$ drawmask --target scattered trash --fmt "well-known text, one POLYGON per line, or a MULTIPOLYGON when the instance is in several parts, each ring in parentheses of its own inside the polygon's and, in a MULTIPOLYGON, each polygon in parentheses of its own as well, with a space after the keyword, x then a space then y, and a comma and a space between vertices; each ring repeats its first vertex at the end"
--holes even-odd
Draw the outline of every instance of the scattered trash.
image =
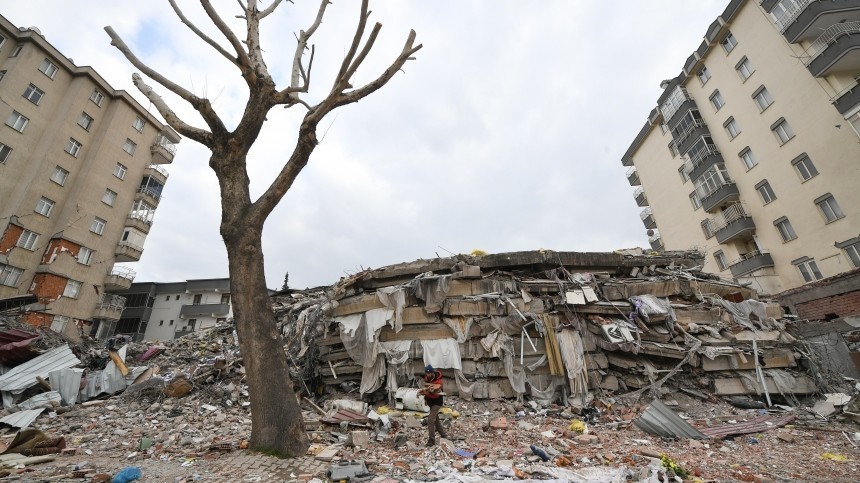
POLYGON ((126 467, 121 470, 115 475, 113 477, 111 481, 113 483, 129 483, 133 481, 139 480, 143 476, 142 471, 139 467, 126 467))

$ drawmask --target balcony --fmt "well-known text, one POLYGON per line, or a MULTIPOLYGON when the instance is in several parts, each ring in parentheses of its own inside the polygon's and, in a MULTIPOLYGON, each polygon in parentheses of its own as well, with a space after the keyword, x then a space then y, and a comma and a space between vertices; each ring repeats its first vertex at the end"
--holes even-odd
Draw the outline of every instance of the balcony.
POLYGON ((666 100, 660 105, 660 110, 663 115, 664 120, 671 120, 674 115, 681 107, 684 102, 691 99, 684 87, 677 86, 666 100))
POLYGON ((714 211, 718 208, 728 203, 739 200, 739 192, 737 186, 734 182, 725 182, 701 199, 702 206, 705 211, 710 213, 714 211))
POLYGON ((159 181, 162 185, 166 184, 167 179, 169 176, 169 172, 162 167, 158 165, 148 165, 144 170, 144 176, 149 176, 159 181))
POLYGON ((229 304, 200 304, 196 305, 183 305, 180 310, 180 318, 209 317, 226 317, 229 312, 229 304))
POLYGON ((716 236, 718 243, 724 244, 730 241, 750 236, 756 229, 754 222, 742 203, 735 203, 716 216, 708 220, 709 228, 711 232, 716 236))
POLYGON ((709 168, 713 165, 718 163, 722 163, 723 159, 721 153, 714 144, 707 144, 705 148, 697 153, 684 164, 689 167, 689 176, 691 179, 695 179, 701 176, 709 168))
POLYGON ((155 141, 151 147, 152 160, 152 164, 158 165, 159 164, 167 164, 172 163, 176 150, 175 144, 162 134, 160 134, 156 137, 155 141))
POLYGON ((839 1, 827 2, 808 0, 795 0, 795 5, 791 6, 782 17, 776 23, 777 27, 790 43, 795 43, 812 40, 825 29, 835 24, 848 21, 849 22, 860 20, 860 5, 855 1, 839 1))
POLYGON ((860 69, 860 21, 835 24, 829 27, 813 42, 807 50, 808 57, 805 63, 813 76, 819 77, 841 72, 855 72, 860 69))
POLYGON ((129 268, 120 266, 115 266, 107 276, 104 283, 104 288, 107 290, 128 290, 133 282, 136 275, 135 271, 129 268))
POLYGON ((641 184, 639 179, 637 169, 633 166, 628 169, 626 173, 627 178, 631 186, 638 186, 641 184))
POLYGON ((839 113, 843 115, 852 109, 860 103, 860 82, 855 82, 851 86, 837 94, 832 100, 833 103, 839 113))
POLYGON ((678 148, 679 152, 686 153, 691 148, 694 143, 704 136, 710 136, 710 133, 704 121, 700 119, 694 119, 692 123, 686 127, 686 129, 677 135, 679 137, 675 138, 673 132, 673 138, 678 148))
POLYGON ((119 262, 132 262, 139 261, 142 256, 143 248, 134 244, 124 241, 120 241, 115 251, 116 261, 119 262))
POLYGON ((111 320, 119 320, 125 305, 126 298, 118 295, 105 294, 101 294, 100 299, 96 306, 93 318, 111 320))
POLYGON ((141 214, 132 213, 128 215, 126 221, 125 226, 134 228, 141 232, 145 234, 149 233, 152 224, 152 220, 145 216, 141 214))
POLYGON ((144 201, 149 204, 155 207, 157 206, 159 202, 161 197, 161 193, 150 187, 139 187, 135 195, 135 201, 144 201))
POLYGON ((634 191, 633 196, 636 201, 638 206, 642 207, 648 204, 646 196, 643 187, 639 186, 634 191))
POLYGON ((730 263, 729 267, 733 277, 741 277, 752 273, 763 268, 773 267, 774 263, 770 254, 766 252, 754 251, 740 257, 740 258, 730 263))
POLYGON ((647 207, 641 211, 640 216, 646 229, 653 229, 657 227, 655 219, 654 219, 652 211, 650 207, 647 207))
POLYGON ((660 234, 658 230, 649 230, 649 243, 652 249, 656 251, 664 251, 664 246, 660 234))

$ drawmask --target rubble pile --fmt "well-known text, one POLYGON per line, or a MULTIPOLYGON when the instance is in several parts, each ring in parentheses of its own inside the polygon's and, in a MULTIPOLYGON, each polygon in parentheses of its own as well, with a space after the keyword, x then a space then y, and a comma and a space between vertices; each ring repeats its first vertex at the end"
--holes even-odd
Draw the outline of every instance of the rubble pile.
POLYGON ((296 370, 304 379, 364 395, 386 393, 392 402, 401 389, 416 386, 416 377, 427 364, 446 370, 445 392, 466 399, 523 398, 544 402, 559 401, 582 407, 596 394, 649 390, 656 395, 664 382, 719 396, 750 395, 783 399, 816 392, 815 382, 803 372, 804 357, 786 327, 779 304, 756 301, 754 291, 700 272, 701 258, 696 252, 665 252, 655 256, 638 253, 582 253, 539 251, 422 260, 358 273, 325 290, 275 297, 296 370))

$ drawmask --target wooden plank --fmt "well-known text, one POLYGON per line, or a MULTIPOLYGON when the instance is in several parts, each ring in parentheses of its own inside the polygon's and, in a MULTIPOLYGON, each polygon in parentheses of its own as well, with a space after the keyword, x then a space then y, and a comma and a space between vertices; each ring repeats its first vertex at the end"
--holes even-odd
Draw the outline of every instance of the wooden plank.
MULTIPOLYGON (((706 371, 749 370, 755 370, 755 362, 752 355, 746 356, 746 361, 742 360, 737 354, 731 354, 718 357, 713 360, 703 357, 702 360, 702 368, 706 371)), ((786 349, 776 349, 763 352, 763 365, 767 368, 777 368, 794 367, 796 363, 793 351, 786 349)))
MULTIPOLYGON (((714 394, 720 396, 743 395, 756 395, 758 391, 758 385, 747 382, 751 389, 744 385, 744 379, 740 377, 734 377, 730 378, 719 378, 714 380, 714 394)), ((812 379, 805 375, 800 375, 795 377, 795 383, 789 388, 783 388, 782 392, 793 394, 810 394, 816 392, 816 387, 812 379)), ((768 391, 772 394, 779 394, 780 390, 772 378, 765 376, 768 391)), ((752 380, 756 380, 755 372, 749 371, 748 373, 752 380)))

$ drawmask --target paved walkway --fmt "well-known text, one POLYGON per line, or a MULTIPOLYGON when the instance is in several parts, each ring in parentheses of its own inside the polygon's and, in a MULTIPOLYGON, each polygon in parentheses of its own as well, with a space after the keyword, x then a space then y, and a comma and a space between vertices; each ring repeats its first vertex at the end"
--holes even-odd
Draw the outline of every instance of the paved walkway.
POLYGON ((323 479, 330 463, 318 460, 312 457, 306 457, 287 459, 281 459, 274 457, 246 451, 234 451, 223 456, 212 462, 212 472, 230 476, 235 481, 257 481, 270 482, 295 481, 299 475, 311 475, 323 479))

